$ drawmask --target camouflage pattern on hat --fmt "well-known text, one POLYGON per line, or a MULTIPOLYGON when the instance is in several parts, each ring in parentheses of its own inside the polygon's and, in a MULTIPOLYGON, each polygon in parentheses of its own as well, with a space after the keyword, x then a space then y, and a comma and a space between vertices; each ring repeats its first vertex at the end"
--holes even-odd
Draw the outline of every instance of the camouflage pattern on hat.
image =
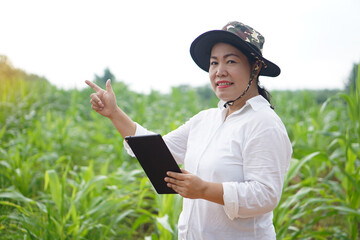
POLYGON ((235 21, 231 21, 233 22, 230 22, 222 28, 222 30, 230 32, 236 35, 245 41, 255 46, 262 54, 263 47, 264 41, 265 43, 265 38, 258 32, 249 26, 246 25, 242 23, 235 21))

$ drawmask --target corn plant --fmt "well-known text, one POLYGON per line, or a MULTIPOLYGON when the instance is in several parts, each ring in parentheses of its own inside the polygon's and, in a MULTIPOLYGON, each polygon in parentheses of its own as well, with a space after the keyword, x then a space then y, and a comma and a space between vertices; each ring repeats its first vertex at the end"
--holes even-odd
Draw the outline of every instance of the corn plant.
MULTIPOLYGON (((0 239, 177 239, 177 221, 181 211, 182 199, 177 195, 157 195, 137 161, 127 155, 123 148, 123 140, 108 120, 91 110, 88 99, 93 90, 87 88, 80 90, 60 90, 45 81, 31 81, 22 79, 20 75, 5 79, 1 74, 0 95, 0 239)), ((282 198, 274 212, 274 222, 278 239, 358 239, 360 226, 360 169, 360 126, 360 76, 355 87, 349 94, 341 93, 331 95, 320 102, 316 91, 276 91, 272 93, 276 111, 284 122, 293 146, 294 152, 284 185, 282 198)), ((217 98, 208 92, 208 88, 195 89, 184 86, 174 87, 168 95, 153 90, 148 94, 142 94, 131 91, 122 82, 115 82, 112 87, 116 93, 118 103, 132 118, 151 130, 164 134, 176 128, 202 109, 216 106, 217 98)))

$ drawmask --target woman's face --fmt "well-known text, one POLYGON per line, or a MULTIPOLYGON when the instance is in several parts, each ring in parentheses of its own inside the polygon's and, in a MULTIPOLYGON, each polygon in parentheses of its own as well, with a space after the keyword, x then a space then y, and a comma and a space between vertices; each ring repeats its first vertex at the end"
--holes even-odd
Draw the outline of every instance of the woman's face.
POLYGON ((217 43, 212 49, 210 58, 210 62, 209 75, 212 87, 215 93, 218 98, 224 101, 230 101, 236 99, 246 88, 248 84, 250 76, 250 66, 246 56, 242 52, 236 48, 229 44, 223 43, 217 43))

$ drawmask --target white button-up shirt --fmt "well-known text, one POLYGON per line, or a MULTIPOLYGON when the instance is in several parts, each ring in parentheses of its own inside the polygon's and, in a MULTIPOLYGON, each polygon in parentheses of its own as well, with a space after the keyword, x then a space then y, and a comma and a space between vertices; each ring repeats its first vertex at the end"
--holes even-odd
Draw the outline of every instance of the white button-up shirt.
MULTIPOLYGON (((281 196, 284 177, 288 168, 292 152, 292 148, 285 128, 281 120, 262 96, 256 96, 247 101, 244 107, 225 118, 227 110, 223 107, 224 101, 219 101, 219 107, 202 111, 177 129, 164 136, 164 140, 177 162, 184 165, 185 169, 206 181, 222 183, 224 205, 217 204, 203 199, 183 199, 183 209, 179 219, 178 227, 179 239, 195 240, 236 239, 276 239, 273 223, 273 210, 277 205, 281 196)), ((135 135, 143 135, 153 133, 138 125, 137 126, 135 135)), ((131 155, 132 153, 125 141, 126 148, 131 155)))

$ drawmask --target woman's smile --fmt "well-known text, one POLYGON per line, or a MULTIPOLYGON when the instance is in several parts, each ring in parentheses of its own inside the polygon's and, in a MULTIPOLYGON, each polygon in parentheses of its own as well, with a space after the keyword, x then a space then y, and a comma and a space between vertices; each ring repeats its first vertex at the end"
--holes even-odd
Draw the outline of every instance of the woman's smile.
POLYGON ((216 84, 217 87, 220 88, 227 88, 233 85, 233 83, 228 81, 217 81, 216 84))

